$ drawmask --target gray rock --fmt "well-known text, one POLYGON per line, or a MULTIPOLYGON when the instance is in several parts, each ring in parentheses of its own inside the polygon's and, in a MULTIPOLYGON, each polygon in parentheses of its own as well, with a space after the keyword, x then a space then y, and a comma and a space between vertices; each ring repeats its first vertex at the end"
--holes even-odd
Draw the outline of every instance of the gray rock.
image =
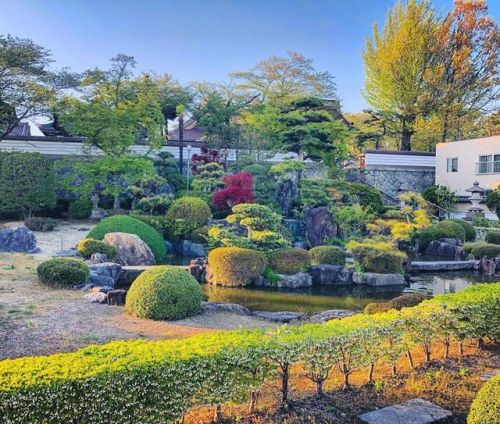
POLYGON ((171 254, 175 252, 174 245, 169 241, 165 240, 165 246, 166 252, 167 254, 171 254))
POLYGON ((177 253, 183 256, 192 257, 205 257, 207 254, 206 245, 199 243, 194 243, 189 240, 182 240, 176 245, 175 249, 177 253))
POLYGON ((353 272, 353 282, 357 284, 362 284, 370 286, 402 286, 406 284, 405 279, 403 274, 386 274, 362 272, 353 272))
POLYGON ((111 286, 98 286, 100 287, 95 287, 91 290, 94 291, 98 291, 102 293, 107 293, 113 290, 113 287, 111 286))
POLYGON ((85 300, 92 303, 99 303, 103 304, 107 303, 107 295, 106 293, 98 292, 90 292, 92 293, 85 294, 84 297, 85 300))
POLYGON ((89 263, 95 264, 100 263, 104 263, 108 262, 108 258, 106 254, 97 252, 92 254, 89 260, 89 263))
POLYGON ((466 253, 462 247, 462 243, 460 239, 448 238, 441 238, 443 239, 434 240, 430 242, 426 249, 425 254, 430 257, 444 258, 448 258, 454 260, 466 260, 466 253))
POLYGON ((37 253, 34 249, 37 249, 36 243, 37 243, 34 233, 26 227, 17 227, 13 228, 0 229, 0 252, 18 252, 37 253))
POLYGON ((304 212, 304 216, 306 236, 308 242, 311 247, 323 245, 330 239, 337 236, 337 226, 333 221, 329 211, 328 207, 324 206, 325 207, 310 208, 306 208, 304 212))
POLYGON ((296 219, 284 219, 283 222, 283 226, 288 229, 292 236, 292 240, 296 241, 302 239, 304 235, 304 225, 303 221, 296 219))
POLYGON ((448 410, 442 408, 428 401, 419 398, 415 398, 406 402, 377 410, 362 414, 358 416, 359 422, 367 424, 400 424, 398 423, 419 424, 444 423, 451 419, 452 413, 448 410))
POLYGON ((141 273, 150 268, 149 266, 127 266, 122 268, 122 271, 116 283, 115 287, 126 288, 130 287, 133 282, 141 273))
POLYGON ((286 178, 279 184, 277 196, 277 201, 282 215, 287 216, 293 203, 296 198, 298 194, 298 190, 297 183, 293 180, 289 178, 286 178))
POLYGON ((474 268, 475 264, 475 260, 470 260, 466 261, 415 261, 410 263, 409 268, 411 271, 424 272, 449 271, 458 270, 469 270, 474 268))
POLYGON ((303 241, 293 241, 292 243, 292 247, 297 248, 304 249, 302 250, 307 250, 307 243, 303 241))
POLYGON ((280 279, 275 285, 275 287, 282 288, 289 288, 294 289, 298 288, 311 287, 312 285, 312 278, 309 274, 302 272, 298 273, 289 275, 283 274, 279 274, 280 279))
POLYGON ((104 241, 116 247, 117 249, 117 253, 114 259, 115 262, 121 265, 155 265, 156 263, 154 255, 148 245, 141 239, 137 235, 119 232, 105 234, 104 241))
POLYGON ((296 320, 301 320, 305 317, 304 313, 291 312, 287 311, 280 312, 260 311, 254 311, 253 315, 273 322, 282 323, 289 323, 296 320))
POLYGON ((214 313, 219 312, 227 312, 239 314, 244 315, 252 315, 252 312, 247 308, 241 305, 235 303, 223 302, 202 302, 202 308, 204 312, 214 313))
POLYGON ((120 306, 125 304, 126 296, 126 290, 116 289, 108 291, 107 295, 107 299, 108 305, 113 305, 120 306))
POLYGON ((308 271, 312 278, 313 285, 349 285, 353 283, 352 279, 353 273, 353 268, 346 268, 340 265, 335 265, 321 264, 312 266, 308 271))
POLYGON ((332 310, 326 310, 312 315, 308 320, 309 322, 314 323, 321 323, 329 321, 334 319, 338 319, 354 315, 356 313, 348 310, 334 309, 332 310))
POLYGON ((111 277, 115 283, 118 281, 122 273, 122 266, 119 264, 111 262, 105 262, 107 263, 92 264, 88 265, 91 272, 91 277, 111 277))
POLYGON ((79 255, 76 248, 72 248, 68 249, 60 250, 56 252, 55 252, 53 256, 58 257, 74 257, 79 256, 79 255))
POLYGON ((75 289, 78 289, 82 291, 87 291, 91 289, 96 286, 92 283, 85 283, 85 284, 77 286, 75 286, 75 289))

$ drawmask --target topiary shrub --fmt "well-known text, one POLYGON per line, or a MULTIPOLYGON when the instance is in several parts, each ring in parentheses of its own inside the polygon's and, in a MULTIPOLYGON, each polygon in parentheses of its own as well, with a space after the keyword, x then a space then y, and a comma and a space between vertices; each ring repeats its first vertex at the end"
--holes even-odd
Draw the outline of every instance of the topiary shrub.
POLYGON ((110 244, 103 241, 97 240, 90 238, 86 238, 79 241, 76 247, 79 254, 86 258, 90 258, 94 253, 101 253, 106 255, 108 259, 112 259, 116 256, 117 251, 116 247, 110 244))
POLYGON ((403 271, 403 264, 406 259, 406 254, 397 249, 392 243, 368 239, 366 239, 360 242, 356 241, 352 241, 348 243, 347 247, 352 253, 356 266, 363 272, 386 273, 399 273, 403 271))
POLYGON ((474 242, 476 238, 476 232, 474 226, 470 223, 462 219, 454 219, 449 221, 454 222, 460 225, 463 229, 465 233, 465 241, 468 242, 474 242))
POLYGON ((68 214, 71 219, 86 219, 90 217, 92 210, 92 204, 90 200, 87 196, 81 196, 71 203, 68 209, 68 214))
POLYGON ((426 300, 430 298, 427 295, 418 293, 411 293, 409 294, 403 294, 392 299, 388 303, 389 307, 392 309, 400 310, 404 307, 411 307, 415 306, 426 300))
POLYGON ((201 309, 201 302, 203 298, 203 294, 200 286, 196 279, 185 270, 171 266, 155 266, 141 273, 132 284, 127 294, 125 308, 129 312, 141 318, 161 319, 178 320, 199 313, 201 309))
POLYGON ((465 242, 466 238, 465 230, 461 224, 451 220, 444 220, 446 221, 441 221, 436 224, 435 225, 438 230, 440 230, 443 235, 442 238, 457 238, 464 242, 465 242))
POLYGON ((165 261, 166 257, 166 250, 163 238, 153 227, 137 219, 128 216, 120 215, 116 215, 104 219, 98 223, 94 229, 89 232, 86 238, 92 238, 98 240, 102 240, 107 233, 117 232, 121 232, 138 235, 150 248, 154 255, 157 263, 161 263, 165 261))
POLYGON ((37 267, 37 272, 39 280, 44 284, 52 287, 59 288, 71 287, 77 285, 85 283, 90 276, 89 266, 84 261, 70 258, 54 258, 43 262, 37 267))
POLYGON ((268 258, 269 264, 272 270, 279 274, 294 274, 303 271, 311 265, 311 258, 307 250, 296 248, 285 248, 274 250, 268 253, 268 258))
POLYGON ((156 216, 165 215, 169 207, 172 203, 172 196, 167 194, 162 194, 160 195, 151 196, 140 199, 133 209, 137 210, 140 214, 154 215, 156 216))
POLYGON ((484 256, 488 259, 492 259, 500 257, 500 245, 493 244, 483 243, 472 248, 471 253, 475 259, 482 259, 484 256))
POLYGON ((46 232, 54 230, 56 226, 56 222, 54 219, 42 217, 32 217, 24 219, 24 225, 32 231, 39 231, 46 232))
POLYGON ((266 259, 264 254, 255 250, 236 247, 222 247, 211 250, 208 255, 208 262, 210 269, 214 276, 216 282, 226 286, 246 286, 254 282, 264 271, 266 267, 266 259))
POLYGON ((195 230, 206 225, 211 216, 211 211, 209 205, 203 200, 199 198, 186 196, 178 199, 173 202, 166 215, 167 219, 171 226, 170 231, 172 236, 175 238, 187 239, 191 234, 195 230))
POLYGON ((467 424, 500 424, 500 374, 493 377, 482 386, 475 398, 471 406, 469 414, 467 418, 467 424))
POLYGON ((493 232, 488 232, 485 237, 485 241, 488 243, 498 245, 500 245, 500 231, 491 231, 493 232))
POLYGON ((309 250, 312 265, 322 264, 339 265, 344 265, 346 258, 346 252, 342 248, 334 246, 318 246, 309 250))
POLYGON ((391 308, 388 302, 378 302, 376 303, 370 303, 365 306, 364 311, 365 314, 370 315, 389 311, 391 308))

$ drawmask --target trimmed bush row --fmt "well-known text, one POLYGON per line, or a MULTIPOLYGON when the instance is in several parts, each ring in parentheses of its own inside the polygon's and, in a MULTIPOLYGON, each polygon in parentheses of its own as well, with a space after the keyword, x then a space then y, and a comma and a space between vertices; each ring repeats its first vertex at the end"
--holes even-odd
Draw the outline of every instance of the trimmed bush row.
POLYGON ((403 264, 407 257, 405 253, 397 249, 391 242, 379 241, 371 239, 366 239, 360 242, 353 240, 347 244, 347 249, 351 251, 354 258, 355 264, 361 272, 388 273, 398 273, 403 272, 403 264))
POLYGON ((54 258, 42 262, 37 268, 37 275, 42 283, 48 286, 56 288, 64 288, 71 287, 85 283, 90 276, 90 271, 86 262, 82 260, 69 258, 54 258))
POLYGON ((346 258, 346 252, 342 248, 334 246, 319 246, 313 248, 309 250, 312 265, 325 264, 336 265, 340 265, 344 266, 346 258))
POLYGON ((274 250, 268 253, 268 262, 273 271, 279 274, 295 274, 299 272, 307 270, 311 264, 311 258, 309 252, 303 249, 295 248, 285 248, 274 250))
POLYGON ((253 283, 264 272, 266 265, 266 258, 263 253, 255 250, 236 247, 221 247, 210 251, 208 255, 208 263, 211 271, 214 275, 215 279, 219 284, 227 286, 246 286, 253 283))
POLYGON ((99 222, 94 229, 89 232, 87 238, 92 238, 98 240, 102 240, 107 233, 120 232, 134 234, 140 238, 149 246, 155 257, 157 263, 164 263, 166 258, 166 250, 163 238, 153 227, 137 219, 128 216, 119 215, 106 218, 99 222))
POLYGON ((191 407, 243 401, 249 394, 259 389, 265 379, 281 379, 281 401, 288 402, 288 384, 293 364, 300 364, 316 385, 319 393, 333 366, 343 371, 345 384, 349 386, 349 374, 358 369, 371 368, 379 361, 389 362, 394 368, 398 359, 411 348, 421 345, 428 360, 431 355, 431 340, 439 340, 449 344, 452 337, 462 343, 466 339, 488 337, 498 339, 500 335, 500 284, 479 284, 456 294, 440 295, 415 307, 368 316, 362 314, 322 324, 309 324, 294 328, 282 327, 272 332, 260 330, 227 332, 196 336, 180 340, 152 341, 141 340, 112 342, 101 346, 92 346, 70 353, 0 361, 0 414, 5 424, 52 423, 83 422, 87 424, 102 424, 110 422, 158 424, 177 420, 191 407))

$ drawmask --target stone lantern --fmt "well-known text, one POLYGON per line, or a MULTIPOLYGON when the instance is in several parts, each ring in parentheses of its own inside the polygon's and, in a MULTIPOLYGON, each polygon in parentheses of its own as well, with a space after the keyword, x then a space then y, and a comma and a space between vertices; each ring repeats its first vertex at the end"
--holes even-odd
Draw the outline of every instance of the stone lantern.
POLYGON ((466 219, 472 219, 475 217, 485 217, 484 208, 481 207, 480 204, 483 200, 484 194, 486 190, 484 188, 480 187, 478 181, 474 182, 472 187, 466 189, 466 193, 467 192, 471 193, 469 200, 471 202, 471 206, 466 214, 466 219))

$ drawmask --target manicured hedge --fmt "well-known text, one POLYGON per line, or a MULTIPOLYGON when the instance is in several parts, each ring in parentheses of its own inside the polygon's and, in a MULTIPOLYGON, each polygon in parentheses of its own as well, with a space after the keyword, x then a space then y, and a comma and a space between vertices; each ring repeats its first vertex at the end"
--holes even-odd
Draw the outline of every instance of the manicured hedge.
POLYGON ((24 220, 24 225, 32 231, 39 231, 46 232, 54 230, 56 226, 56 222, 54 219, 42 217, 30 217, 24 220))
POLYGON ((191 407, 243 401, 250 392, 259 388, 264 380, 282 376, 282 401, 287 402, 287 386, 294 364, 301 364, 308 375, 314 377, 318 390, 343 355, 350 358, 341 368, 347 385, 350 373, 385 360, 394 366, 407 349, 419 346, 432 352, 432 340, 453 337, 461 341, 485 337, 496 339, 500 336, 500 284, 483 284, 470 287, 456 294, 440 295, 415 307, 367 316, 362 314, 321 324, 309 324, 297 327, 282 327, 275 330, 236 331, 207 334, 176 340, 153 341, 135 340, 113 342, 99 346, 92 346, 68 353, 0 361, 0 416, 5 424, 48 423, 52 424, 83 423, 87 424, 122 423, 162 424, 179 420, 191 407))
POLYGON ((496 375, 484 384, 481 388, 473 402, 467 419, 467 424, 500 424, 500 375, 496 375))
POLYGON ((37 267, 37 272, 39 280, 44 284, 56 288, 62 288, 71 287, 85 283, 90 276, 89 266, 84 261, 70 258, 54 258, 43 262, 37 267))
POLYGON ((370 239, 366 239, 361 242, 351 241, 346 247, 350 250, 354 258, 355 265, 363 272, 386 273, 398 273, 403 271, 403 264, 407 257, 406 254, 397 249, 392 243, 370 239))
POLYGON ((489 259, 493 259, 500 256, 500 245, 485 243, 476 246, 472 248, 471 253, 475 259, 481 259, 485 257, 489 259))
POLYGON ((106 242, 100 240, 96 240, 91 238, 86 238, 79 241, 76 247, 79 254, 85 258, 90 258, 93 254, 97 253, 101 253, 106 255, 109 260, 112 260, 116 255, 117 251, 116 247, 106 242))
POLYGON ((306 270, 311 264, 311 258, 307 250, 296 248, 285 248, 274 250, 268 253, 268 258, 269 264, 273 271, 279 274, 294 274, 306 270))
POLYGON ((443 238, 459 238, 463 243, 466 239, 466 232, 462 224, 452 220, 448 220, 446 221, 442 221, 429 227, 419 231, 414 236, 419 239, 421 251, 425 251, 427 247, 433 240, 437 240, 443 238))
POLYGON ((264 254, 255 250, 236 247, 222 247, 211 250, 208 255, 208 264, 211 272, 213 273, 218 284, 229 286, 245 286, 253 283, 257 278, 263 274, 267 262, 264 254))
POLYGON ((485 237, 485 241, 488 243, 494 244, 496 245, 500 245, 500 231, 491 231, 493 232, 488 232, 485 237))
POLYGON ((318 246, 310 249, 309 252, 311 257, 311 261, 312 265, 324 264, 337 265, 345 265, 346 256, 346 252, 342 248, 334 246, 318 246))
POLYGON ((463 229, 465 233, 465 241, 468 242, 474 242, 476 238, 476 232, 474 226, 469 222, 462 219, 452 219, 451 222, 454 222, 460 225, 463 229))
POLYGON ((99 222, 94 229, 89 232, 86 238, 92 238, 98 240, 102 240, 106 234, 114 232, 121 232, 138 235, 150 248, 154 255, 157 263, 163 263, 166 258, 166 252, 165 243, 162 236, 151 226, 137 219, 128 216, 118 215, 106 218, 99 222))

